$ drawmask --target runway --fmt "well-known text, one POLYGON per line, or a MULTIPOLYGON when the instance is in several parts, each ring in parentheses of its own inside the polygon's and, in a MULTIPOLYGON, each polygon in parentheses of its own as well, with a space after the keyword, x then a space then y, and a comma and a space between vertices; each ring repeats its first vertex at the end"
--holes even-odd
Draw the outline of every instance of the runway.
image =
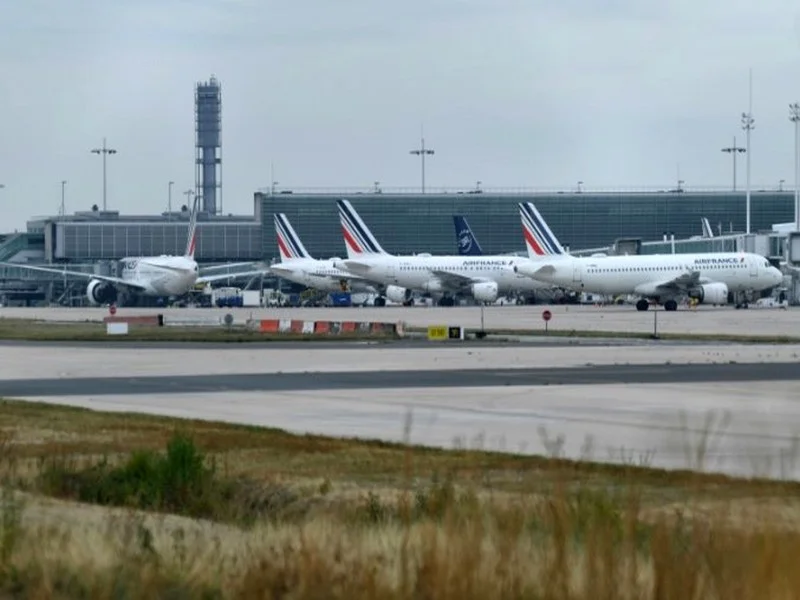
POLYGON ((11 397, 40 396, 87 396, 227 392, 341 391, 441 388, 466 388, 471 389, 501 386, 552 386, 557 385, 588 386, 614 384, 643 384, 680 382, 684 384, 719 382, 745 382, 800 381, 800 371, 795 363, 749 363, 745 364, 615 365, 538 369, 515 368, 511 369, 477 369, 366 371, 279 373, 243 373, 234 375, 122 376, 83 378, 0 379, 0 396, 11 397))
POLYGON ((173 348, 123 344, 7 344, 0 345, 0 396, 91 408, 278 427, 297 432, 401 441, 406 417, 410 412, 413 420, 411 442, 433 446, 481 446, 485 448, 609 461, 641 461, 666 468, 701 468, 742 475, 800 478, 800 375, 800 345, 704 344, 570 347, 523 345, 367 345, 330 347, 323 344, 226 345, 212 349, 196 343, 173 348), (723 432, 708 439, 703 433, 718 426, 706 422, 708 414, 730 418, 723 432))

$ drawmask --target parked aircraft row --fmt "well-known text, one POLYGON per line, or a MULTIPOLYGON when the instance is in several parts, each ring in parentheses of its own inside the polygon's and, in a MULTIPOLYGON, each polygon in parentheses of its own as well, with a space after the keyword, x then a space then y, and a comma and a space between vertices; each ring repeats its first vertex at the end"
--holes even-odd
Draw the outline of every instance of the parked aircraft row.
MULTIPOLYGON (((765 257, 750 253, 702 253, 686 254, 576 257, 567 253, 534 205, 529 202, 519 204, 523 236, 528 256, 475 254, 481 250, 465 221, 454 220, 462 254, 453 256, 433 256, 427 253, 407 256, 389 254, 381 245, 348 200, 340 199, 337 203, 347 257, 318 260, 309 255, 284 213, 275 215, 275 227, 281 261, 270 268, 281 277, 324 291, 362 291, 381 294, 375 305, 385 305, 385 299, 408 304, 413 292, 428 293, 449 304, 454 294, 467 294, 481 302, 493 302, 502 294, 559 289, 590 293, 638 296, 637 310, 647 310, 651 303, 660 304, 668 311, 676 310, 680 300, 689 297, 706 304, 726 304, 732 294, 759 292, 779 285, 784 277, 765 257), (461 243, 462 235, 470 242, 461 243)), ((714 235, 704 219, 704 237, 714 235)))

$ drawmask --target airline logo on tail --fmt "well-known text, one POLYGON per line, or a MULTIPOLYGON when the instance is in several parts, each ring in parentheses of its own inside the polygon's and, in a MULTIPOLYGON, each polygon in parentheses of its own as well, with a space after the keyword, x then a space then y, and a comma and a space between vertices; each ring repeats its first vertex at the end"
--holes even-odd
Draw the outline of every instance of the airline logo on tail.
POLYGON ((386 254, 369 229, 352 206, 346 199, 337 200, 337 204, 345 243, 348 255, 348 257, 352 258, 369 254, 386 254))
POLYGON ((195 195, 192 211, 190 214, 189 227, 188 229, 187 244, 184 256, 189 259, 194 260, 194 256, 196 247, 196 231, 197 215, 199 208, 199 198, 195 195))
POLYGON ((282 260, 289 260, 310 257, 299 237, 294 230, 285 214, 281 213, 274 215, 276 238, 282 260))
POLYGON ((519 203, 523 232, 529 256, 539 256, 560 255, 565 253, 563 248, 545 221, 536 208, 531 202, 519 203))
POLYGON ((458 215, 454 215, 453 217, 459 254, 465 256, 475 256, 483 254, 481 246, 475 237, 465 217, 458 215))

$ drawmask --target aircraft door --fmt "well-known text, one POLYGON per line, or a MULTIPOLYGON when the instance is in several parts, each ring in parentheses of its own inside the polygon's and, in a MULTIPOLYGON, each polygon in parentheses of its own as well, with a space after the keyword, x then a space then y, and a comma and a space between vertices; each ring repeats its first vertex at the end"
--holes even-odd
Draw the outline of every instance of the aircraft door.
POLYGON ((581 283, 582 279, 582 267, 580 261, 573 261, 573 283, 581 283))
POLYGON ((386 273, 388 278, 392 281, 396 283, 397 282, 397 278, 396 265, 392 263, 386 266, 386 273))
POLYGON ((749 265, 750 278, 756 278, 758 275, 758 261, 750 259, 749 261, 748 259, 749 265))

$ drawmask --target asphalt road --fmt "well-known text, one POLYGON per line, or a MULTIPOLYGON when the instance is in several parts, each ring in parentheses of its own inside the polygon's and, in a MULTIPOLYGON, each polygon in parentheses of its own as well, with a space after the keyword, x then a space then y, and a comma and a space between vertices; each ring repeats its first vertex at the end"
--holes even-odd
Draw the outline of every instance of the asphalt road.
POLYGON ((744 382, 782 380, 800 381, 800 370, 795 363, 724 363, 712 364, 605 365, 563 368, 515 369, 410 370, 398 371, 280 373, 253 373, 228 375, 59 378, 0 380, 0 397, 134 395, 176 393, 271 391, 386 389, 458 387, 580 385, 670 383, 744 382))

